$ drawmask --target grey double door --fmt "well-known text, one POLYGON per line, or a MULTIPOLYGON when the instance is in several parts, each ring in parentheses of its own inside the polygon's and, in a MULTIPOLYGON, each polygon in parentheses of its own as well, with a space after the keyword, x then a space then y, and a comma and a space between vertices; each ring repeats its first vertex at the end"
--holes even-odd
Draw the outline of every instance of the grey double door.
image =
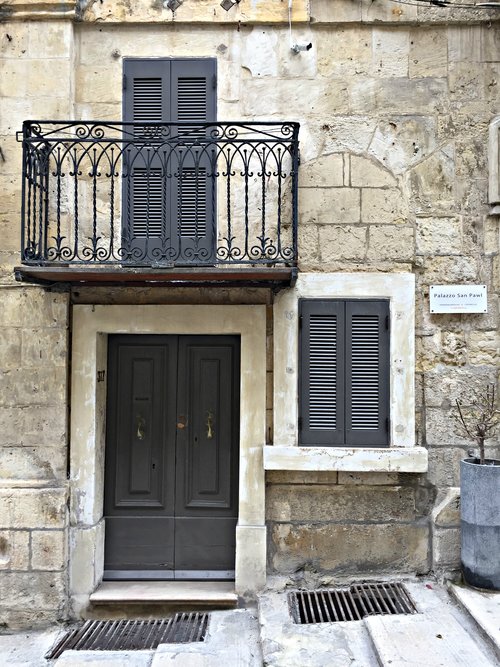
POLYGON ((108 362, 108 393, 104 504, 105 524, 105 579, 233 578, 234 574, 235 541, 238 495, 239 425, 239 338, 235 336, 114 335, 109 337, 108 362))

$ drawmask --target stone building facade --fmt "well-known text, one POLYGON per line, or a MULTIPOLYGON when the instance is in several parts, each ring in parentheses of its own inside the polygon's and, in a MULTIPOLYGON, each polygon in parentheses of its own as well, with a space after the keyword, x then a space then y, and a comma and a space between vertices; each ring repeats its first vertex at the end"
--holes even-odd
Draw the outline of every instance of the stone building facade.
MULTIPOLYGON (((242 0, 226 12, 216 0, 186 0, 173 12, 163 2, 118 0, 10 0, 0 3, 0 183, 0 316, 0 624, 26 626, 82 616, 103 576, 105 529, 103 509, 107 399, 102 373, 108 369, 108 335, 238 335, 241 340, 238 521, 236 529, 235 584, 239 595, 254 595, 272 574, 299 582, 456 572, 459 567, 459 464, 470 444, 456 434, 450 412, 455 397, 469 387, 498 382, 500 262, 499 217, 492 191, 498 193, 498 115, 500 111, 500 17, 496 9, 430 7, 423 3, 353 0, 293 0, 289 33, 288 3, 276 0, 242 0), (21 144, 15 138, 25 119, 119 121, 122 116, 122 77, 125 58, 214 58, 217 64, 217 118, 223 121, 299 121, 300 153, 298 184, 298 276, 280 289, 252 285, 183 286, 73 284, 16 280, 14 268, 20 266, 22 178, 21 144), (391 308, 389 447, 299 446, 299 299, 385 299, 391 308), (429 314, 429 288, 437 284, 479 284, 487 286, 488 310, 483 314, 429 314), (313 45, 308 51, 293 52, 292 43, 313 45)), ((499 456, 499 441, 489 441, 489 454, 499 456)))

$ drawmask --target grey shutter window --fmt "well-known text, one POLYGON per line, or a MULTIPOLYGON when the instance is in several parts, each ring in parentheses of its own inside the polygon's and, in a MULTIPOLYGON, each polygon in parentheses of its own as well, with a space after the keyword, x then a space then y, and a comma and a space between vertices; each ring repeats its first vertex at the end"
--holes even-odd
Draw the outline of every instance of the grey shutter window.
POLYGON ((381 446, 388 446, 389 390, 389 303, 385 301, 354 301, 346 301, 346 444, 356 446, 366 445, 381 446))
POLYGON ((123 211, 124 236, 132 240, 133 249, 139 250, 147 261, 161 248, 170 248, 169 255, 177 264, 213 262, 216 223, 215 218, 215 155, 204 141, 206 130, 197 124, 216 120, 216 59, 124 59, 124 94, 123 115, 125 121, 141 122, 188 123, 180 128, 171 127, 172 144, 162 144, 163 138, 146 126, 136 126, 134 132, 139 139, 146 139, 146 145, 136 149, 130 148, 123 159, 130 178, 125 179, 123 211))
POLYGON ((389 403, 389 302, 380 300, 300 300, 301 327, 300 346, 300 445, 388 446, 389 442, 388 433, 389 403))
POLYGON ((305 300, 300 302, 301 330, 301 431, 300 440, 302 445, 325 445, 342 444, 344 437, 344 339, 345 323, 344 304, 338 301, 324 300, 305 300))

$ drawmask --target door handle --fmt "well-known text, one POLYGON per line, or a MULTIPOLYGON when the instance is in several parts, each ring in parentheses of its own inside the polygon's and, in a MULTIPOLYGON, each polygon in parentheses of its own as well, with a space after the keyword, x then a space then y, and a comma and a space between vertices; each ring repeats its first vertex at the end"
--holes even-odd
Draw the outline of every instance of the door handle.
POLYGON ((207 439, 212 439, 214 435, 213 426, 213 415, 211 411, 207 411, 207 424, 206 422, 207 430, 207 439))
POLYGON ((137 431, 136 435, 138 440, 143 440, 145 436, 145 429, 146 423, 145 419, 141 416, 137 414, 137 431))

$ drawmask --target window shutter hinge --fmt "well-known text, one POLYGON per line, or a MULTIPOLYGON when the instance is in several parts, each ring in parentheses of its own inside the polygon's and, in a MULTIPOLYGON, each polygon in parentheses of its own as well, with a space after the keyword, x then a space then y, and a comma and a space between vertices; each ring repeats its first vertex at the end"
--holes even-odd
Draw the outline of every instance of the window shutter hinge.
POLYGON ((127 86, 127 79, 125 73, 123 76, 122 86, 123 90, 126 90, 127 86))

